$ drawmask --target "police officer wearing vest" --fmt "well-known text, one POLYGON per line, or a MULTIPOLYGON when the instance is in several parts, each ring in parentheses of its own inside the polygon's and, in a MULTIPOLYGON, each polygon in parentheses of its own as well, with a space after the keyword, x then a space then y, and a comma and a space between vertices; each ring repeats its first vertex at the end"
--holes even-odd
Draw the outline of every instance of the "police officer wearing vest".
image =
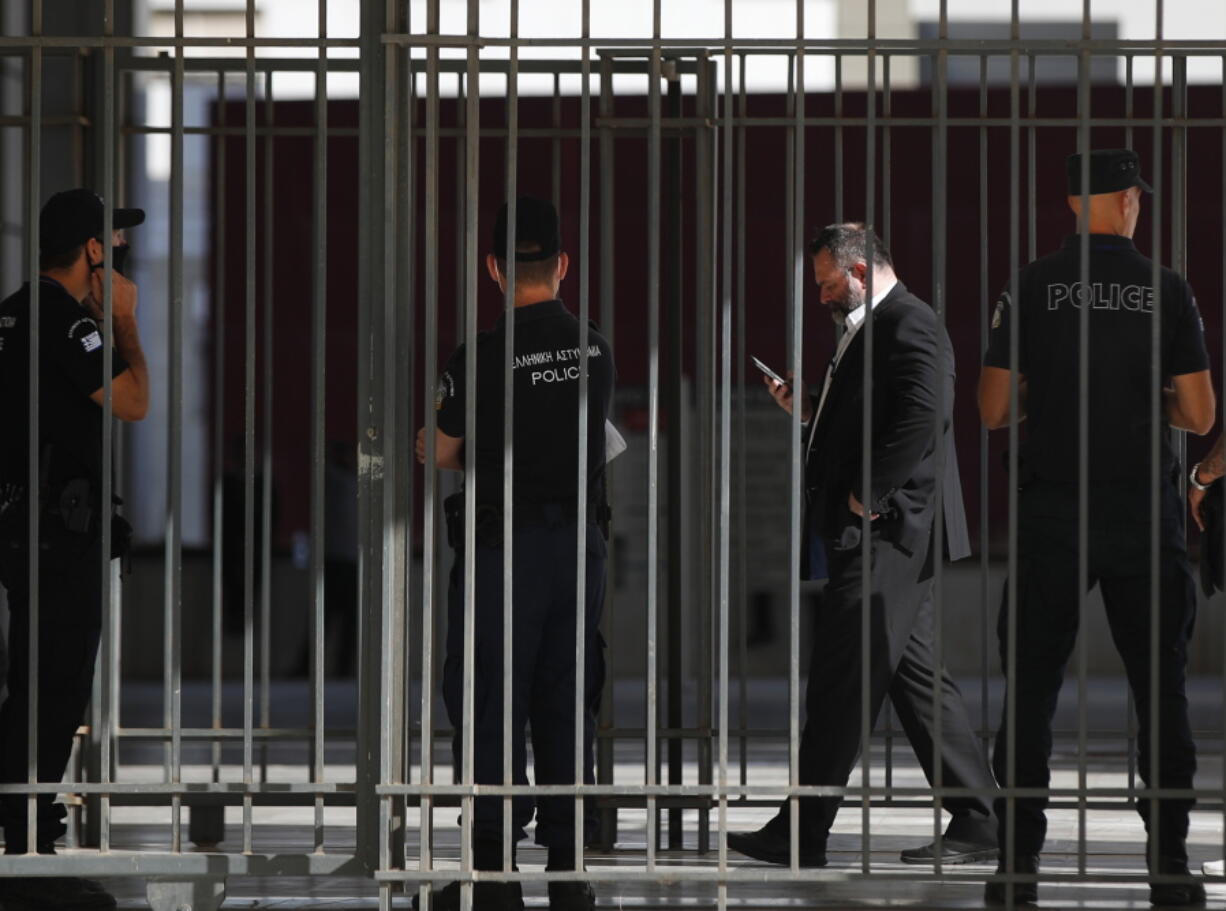
MULTIPOLYGON (((1215 404, 1200 316, 1186 280, 1164 268, 1155 287, 1153 265, 1131 242, 1147 186, 1136 153, 1121 149, 1090 152, 1088 206, 1083 211, 1081 155, 1068 158, 1068 204, 1089 236, 1089 283, 1082 285, 1079 234, 1068 237, 1057 251, 1026 266, 1016 279, 1017 305, 1006 290, 996 307, 979 387, 980 414, 989 429, 1010 425, 1010 384, 1016 368, 1023 439, 1020 455, 1016 637, 1014 666, 1015 740, 1009 743, 1004 719, 996 740, 993 767, 1005 787, 1009 753, 1015 757, 1016 787, 1045 788, 1050 780, 1051 725, 1064 672, 1078 632, 1079 427, 1088 422, 1088 584, 1100 586, 1111 632, 1134 696, 1139 727, 1138 767, 1147 787, 1191 789, 1196 762, 1185 693, 1187 646, 1195 616, 1195 591, 1186 553, 1172 428, 1205 435, 1213 425, 1215 404), (1155 473, 1159 487, 1158 730, 1151 727, 1150 489, 1155 473), (1152 328, 1160 317, 1160 462, 1151 465, 1152 328), (1088 306, 1089 394, 1083 408, 1079 401, 1080 318, 1088 306), (1017 325, 1019 361, 1010 362, 1010 334, 1017 325), (1158 769, 1151 775, 1151 745, 1158 744, 1158 769)), ((1153 802, 1142 795, 1136 802, 1147 832, 1152 904, 1195 907, 1204 904, 1204 887, 1188 877, 1186 841, 1192 799, 1168 798, 1153 802)), ((1008 856, 1006 799, 997 799, 1002 873, 1035 874, 1046 831, 1045 798, 1016 798, 1012 856, 1008 856)), ((1002 666, 1008 667, 1008 601, 1002 605, 998 628, 1002 666)), ((1032 905, 1037 899, 1036 883, 1014 884, 1014 902, 1032 905)), ((985 891, 988 904, 1005 903, 1006 883, 993 880, 985 891)))
MULTIPOLYGON (((112 558, 126 546, 127 523, 113 521, 111 503, 102 503, 104 359, 106 345, 112 347, 112 405, 114 417, 127 421, 141 421, 148 408, 149 380, 136 322, 137 289, 122 273, 128 249, 122 230, 144 222, 143 210, 113 209, 112 264, 113 336, 103 336, 104 202, 87 189, 58 192, 42 209, 39 228, 40 272, 38 283, 39 392, 37 490, 29 489, 29 385, 32 288, 28 284, 0 303, 0 577, 10 608, 8 697, 0 709, 0 782, 27 782, 27 751, 30 596, 28 522, 30 508, 38 508, 39 544, 38 781, 59 783, 66 769, 76 732, 88 704, 100 634, 104 557, 100 550, 102 522, 112 522, 112 558)), ((97 884, 81 879, 0 877, 0 906, 9 908, 104 909, 116 904, 97 884)), ((65 832, 64 809, 49 793, 37 796, 36 845, 27 843, 27 800, 23 794, 0 798, 0 820, 4 824, 6 853, 54 853, 54 842, 65 832)))
MULTIPOLYGON (((604 516, 605 426, 612 399, 615 372, 610 345, 593 327, 588 332, 587 482, 578 486, 580 323, 557 296, 570 262, 561 248, 558 216, 552 204, 529 196, 517 200, 515 250, 508 251, 507 205, 500 210, 486 267, 491 278, 505 294, 509 255, 514 255, 513 504, 504 504, 504 424, 505 314, 476 340, 476 440, 464 440, 468 348, 462 345, 451 357, 438 387, 437 465, 462 472, 466 445, 474 445, 476 495, 474 711, 469 727, 462 711, 465 565, 462 493, 447 502, 449 537, 457 553, 450 580, 443 690, 449 718, 456 731, 454 754, 458 776, 464 730, 473 735, 475 782, 489 784, 503 783, 503 686, 513 686, 512 749, 515 784, 527 784, 525 729, 531 725, 536 785, 575 783, 576 616, 585 610, 585 703, 591 707, 604 678, 598 626, 603 606, 606 550, 600 522, 604 516), (503 672, 503 510, 513 508, 513 668, 503 672), (585 604, 576 604, 579 497, 587 503, 585 604)), ((575 870, 574 797, 518 797, 512 801, 512 839, 518 842, 536 810, 535 841, 548 849, 548 870, 575 870)), ((503 797, 476 798, 472 836, 475 869, 502 870, 503 797)), ((524 908, 520 883, 476 883, 473 907, 478 911, 524 908)), ((549 882, 550 907, 556 911, 588 911, 594 907, 595 893, 586 881, 549 882)), ((585 781, 591 783, 595 716, 589 709, 584 729, 585 781)), ((445 910, 460 907, 460 885, 452 883, 435 898, 434 907, 445 910)), ((417 460, 425 462, 424 429, 418 435, 417 460)), ((594 831, 595 814, 587 813, 584 823, 594 831)))

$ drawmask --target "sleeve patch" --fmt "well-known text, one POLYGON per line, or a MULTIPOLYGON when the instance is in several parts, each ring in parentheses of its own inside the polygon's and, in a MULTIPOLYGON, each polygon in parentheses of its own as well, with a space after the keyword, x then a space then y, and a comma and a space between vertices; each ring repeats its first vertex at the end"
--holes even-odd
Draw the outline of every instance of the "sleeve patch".
POLYGON ((98 349, 102 346, 102 339, 99 332, 96 330, 85 336, 80 340, 83 348, 88 353, 92 352, 98 349))

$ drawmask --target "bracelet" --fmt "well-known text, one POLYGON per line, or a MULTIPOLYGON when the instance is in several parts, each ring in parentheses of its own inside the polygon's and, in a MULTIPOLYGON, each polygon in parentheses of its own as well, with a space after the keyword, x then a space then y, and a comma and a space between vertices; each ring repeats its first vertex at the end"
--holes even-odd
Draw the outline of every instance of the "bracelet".
POLYGON ((1200 464, 1199 462, 1193 466, 1189 474, 1189 483, 1197 490, 1203 492, 1208 490, 1210 485, 1201 483, 1197 476, 1200 464))

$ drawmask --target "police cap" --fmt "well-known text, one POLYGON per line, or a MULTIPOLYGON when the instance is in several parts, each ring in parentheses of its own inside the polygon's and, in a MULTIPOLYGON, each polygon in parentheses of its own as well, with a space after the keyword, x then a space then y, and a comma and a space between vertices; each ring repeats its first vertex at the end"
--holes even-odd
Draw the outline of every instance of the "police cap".
MULTIPOLYGON (((1134 151, 1127 149, 1092 150, 1089 154, 1089 195, 1096 195, 1118 192, 1135 186, 1147 193, 1152 193, 1152 188, 1140 177, 1140 158, 1134 151)), ((1082 156, 1078 153, 1069 156, 1067 160, 1068 196, 1078 196, 1082 194, 1081 178, 1082 174, 1082 156)))
MULTIPOLYGON (((102 199, 89 189, 78 188, 57 193, 48 200, 41 210, 39 227, 40 251, 43 255, 54 255, 67 252, 81 245, 90 238, 101 237, 104 226, 104 204, 102 199)), ((117 230, 143 224, 146 212, 137 208, 114 208, 112 227, 117 230)))
MULTIPOLYGON (((516 247, 535 246, 540 249, 529 252, 516 252, 515 257, 516 262, 535 262, 545 260, 557 254, 561 250, 559 221, 556 209, 550 202, 532 196, 520 196, 516 202, 516 224, 515 239, 516 247)), ((508 204, 503 204, 498 213, 494 230, 494 254, 505 261, 508 251, 508 204)))

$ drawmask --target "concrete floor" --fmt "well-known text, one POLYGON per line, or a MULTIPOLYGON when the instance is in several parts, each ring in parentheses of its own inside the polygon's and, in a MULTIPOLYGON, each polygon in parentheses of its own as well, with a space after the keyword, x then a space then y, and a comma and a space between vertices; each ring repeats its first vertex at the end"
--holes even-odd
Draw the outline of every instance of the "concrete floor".
MULTIPOLYGON (((885 806, 871 810, 871 877, 863 878, 861 813, 858 805, 841 811, 830 841, 830 864, 819 882, 760 881, 767 871, 780 871, 730 853, 726 904, 743 908, 882 908, 934 909, 982 907, 983 877, 993 872, 992 864, 949 868, 945 877, 898 863, 899 850, 931 841, 934 821, 932 808, 885 806)), ((1142 879, 1144 836, 1138 815, 1121 802, 1113 807, 1088 811, 1085 874, 1114 882, 1054 882, 1041 885, 1041 905, 1062 908, 1149 908, 1148 891, 1142 879)), ((715 908, 719 902, 717 885, 687 881, 687 872, 718 868, 718 853, 698 854, 698 812, 685 811, 683 851, 659 853, 659 864, 671 874, 666 885, 616 879, 596 885, 601 908, 715 908)), ((332 909, 377 907, 378 889, 368 878, 338 877, 308 878, 233 877, 228 883, 226 908, 332 909)), ((1122 788, 1128 785, 1126 741, 1110 734, 1126 715, 1121 680, 1094 680, 1088 690, 1090 728, 1100 734, 1089 741, 1083 763, 1089 785, 1122 788)), ((1222 681, 1198 680, 1189 688, 1194 723, 1201 733, 1197 787, 1224 793, 1221 741, 1222 681)), ((306 808, 257 808, 254 850, 258 854, 309 853, 313 810, 306 808)), ((143 853, 168 851, 168 809, 117 807, 113 812, 115 850, 143 853)), ((588 866, 599 874, 643 871, 646 845, 646 813, 640 808, 619 811, 617 844, 613 852, 589 854, 588 866)), ((1068 877, 1078 872, 1079 816, 1075 809, 1052 810, 1043 872, 1068 877)), ((747 781, 765 803, 787 782, 786 742, 750 739, 747 781)), ((1225 855, 1221 802, 1194 812, 1190 842, 1193 867, 1225 855)), ((749 689, 754 727, 787 724, 778 696, 782 682, 760 681, 749 689)), ((444 807, 435 812, 435 843, 439 869, 455 868, 460 854, 456 810, 444 807)), ((353 809, 327 808, 327 852, 352 853, 355 836, 353 809)), ((924 779, 904 738, 893 742, 889 775, 894 786, 924 787, 924 779)), ((1075 737, 1065 736, 1056 745, 1053 786, 1075 787, 1082 770, 1075 737)), ((642 741, 619 741, 615 753, 615 782, 628 784, 643 781, 642 741)), ((124 780, 158 781, 162 776, 160 746, 151 754, 144 747, 130 755, 121 770, 124 780)), ((306 780, 298 747, 280 746, 270 758, 269 781, 306 780)), ((767 821, 774 808, 733 804, 728 811, 728 830, 752 830, 767 821)), ((146 908, 143 879, 112 878, 105 881, 125 909, 146 908)), ((1076 690, 1070 682, 1056 725, 1068 731, 1076 731, 1076 690)), ((125 706, 125 724, 137 724, 158 701, 147 692, 125 706)), ((241 810, 228 809, 225 852, 241 851, 241 810)), ((329 779, 353 781, 351 757, 330 749, 329 779)), ((885 784, 886 744, 876 741, 870 765, 873 784, 885 784)), ((543 870, 543 851, 525 843, 518 858, 522 871, 543 870)), ((547 907, 545 885, 538 882, 524 886, 529 907, 547 907)), ((1210 907, 1226 909, 1226 884, 1209 884, 1210 907)), ((183 772, 186 780, 209 780, 209 767, 189 761, 183 772)), ((965 686, 971 718, 981 718, 977 684, 965 686)), ((619 715, 632 716, 637 694, 618 692, 619 715)), ((999 713, 999 688, 989 690, 989 716, 999 713)), ((420 820, 412 810, 408 822, 411 843, 420 831, 420 820)), ((686 763, 685 780, 698 781, 692 754, 686 763)), ((739 754, 733 741, 732 778, 739 776, 739 754)), ((227 764, 222 778, 238 777, 242 770, 227 764)), ((439 766, 437 781, 450 781, 449 768, 439 766)), ((394 899, 397 906, 408 906, 403 893, 394 899)))

